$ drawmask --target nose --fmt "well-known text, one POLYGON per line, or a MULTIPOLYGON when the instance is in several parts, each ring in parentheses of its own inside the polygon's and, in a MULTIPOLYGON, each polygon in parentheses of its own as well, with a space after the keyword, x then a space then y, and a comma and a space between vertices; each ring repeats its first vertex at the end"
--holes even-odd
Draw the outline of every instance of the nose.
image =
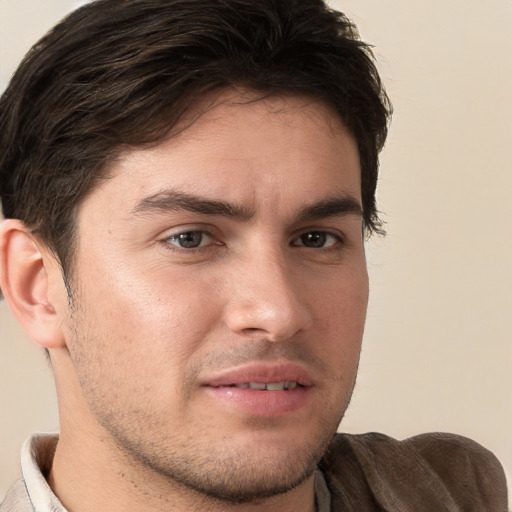
POLYGON ((291 270, 282 256, 278 254, 266 255, 253 256, 241 264, 237 264, 235 270, 229 273, 228 280, 229 299, 225 312, 225 322, 232 332, 260 338, 273 342, 285 341, 292 338, 302 331, 306 330, 312 323, 312 314, 308 305, 304 299, 305 290, 300 288, 304 284, 302 279, 294 279, 291 270))

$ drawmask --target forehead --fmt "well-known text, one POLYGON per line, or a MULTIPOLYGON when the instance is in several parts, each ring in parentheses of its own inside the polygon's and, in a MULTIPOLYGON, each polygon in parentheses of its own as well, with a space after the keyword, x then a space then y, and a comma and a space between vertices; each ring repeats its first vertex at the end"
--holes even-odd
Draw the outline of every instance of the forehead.
POLYGON ((226 91, 205 98, 189 111, 165 140, 148 148, 126 148, 110 168, 110 178, 91 195, 102 194, 105 202, 112 203, 112 193, 122 194, 126 202, 134 207, 141 198, 155 194, 168 187, 213 198, 226 197, 238 202, 270 204, 269 193, 279 191, 281 196, 298 188, 309 189, 312 195, 317 189, 321 195, 329 188, 360 198, 360 164, 356 142, 333 109, 322 102, 309 97, 293 95, 265 96, 252 92, 226 91), (111 188, 110 192, 103 195, 101 188, 111 188))

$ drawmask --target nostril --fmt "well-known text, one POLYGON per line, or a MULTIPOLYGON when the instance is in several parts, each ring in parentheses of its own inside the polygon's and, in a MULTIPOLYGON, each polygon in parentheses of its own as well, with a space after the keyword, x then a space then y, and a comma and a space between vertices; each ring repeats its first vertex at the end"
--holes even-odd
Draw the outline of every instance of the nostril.
POLYGON ((259 335, 263 335, 261 334, 266 332, 262 329, 254 327, 255 328, 246 328, 242 329, 242 333, 249 336, 259 335))

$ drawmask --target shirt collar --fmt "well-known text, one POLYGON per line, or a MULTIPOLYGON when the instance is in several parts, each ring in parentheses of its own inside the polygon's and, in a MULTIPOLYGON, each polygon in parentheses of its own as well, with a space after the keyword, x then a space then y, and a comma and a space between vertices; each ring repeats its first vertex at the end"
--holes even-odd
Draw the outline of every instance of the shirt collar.
POLYGON ((27 491, 31 502, 35 512, 66 512, 66 510, 52 491, 46 480, 47 476, 52 464, 54 454, 58 439, 58 435, 54 434, 35 433, 24 442, 21 452, 21 467, 27 491))

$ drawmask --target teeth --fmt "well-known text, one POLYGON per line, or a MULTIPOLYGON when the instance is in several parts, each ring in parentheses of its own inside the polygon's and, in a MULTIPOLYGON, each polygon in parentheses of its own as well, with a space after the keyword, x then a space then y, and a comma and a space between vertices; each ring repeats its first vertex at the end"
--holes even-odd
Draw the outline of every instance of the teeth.
POLYGON ((262 383, 258 383, 250 382, 249 385, 249 389, 259 390, 263 390, 266 388, 266 384, 262 383))
POLYGON ((282 381, 284 382, 267 383, 263 383, 253 382, 238 384, 234 385, 234 387, 246 389, 261 390, 280 391, 293 389, 297 387, 298 385, 296 381, 282 381))
POLYGON ((269 383, 266 385, 266 389, 268 390, 275 391, 281 391, 285 389, 287 383, 285 382, 282 382, 278 383, 269 383))

